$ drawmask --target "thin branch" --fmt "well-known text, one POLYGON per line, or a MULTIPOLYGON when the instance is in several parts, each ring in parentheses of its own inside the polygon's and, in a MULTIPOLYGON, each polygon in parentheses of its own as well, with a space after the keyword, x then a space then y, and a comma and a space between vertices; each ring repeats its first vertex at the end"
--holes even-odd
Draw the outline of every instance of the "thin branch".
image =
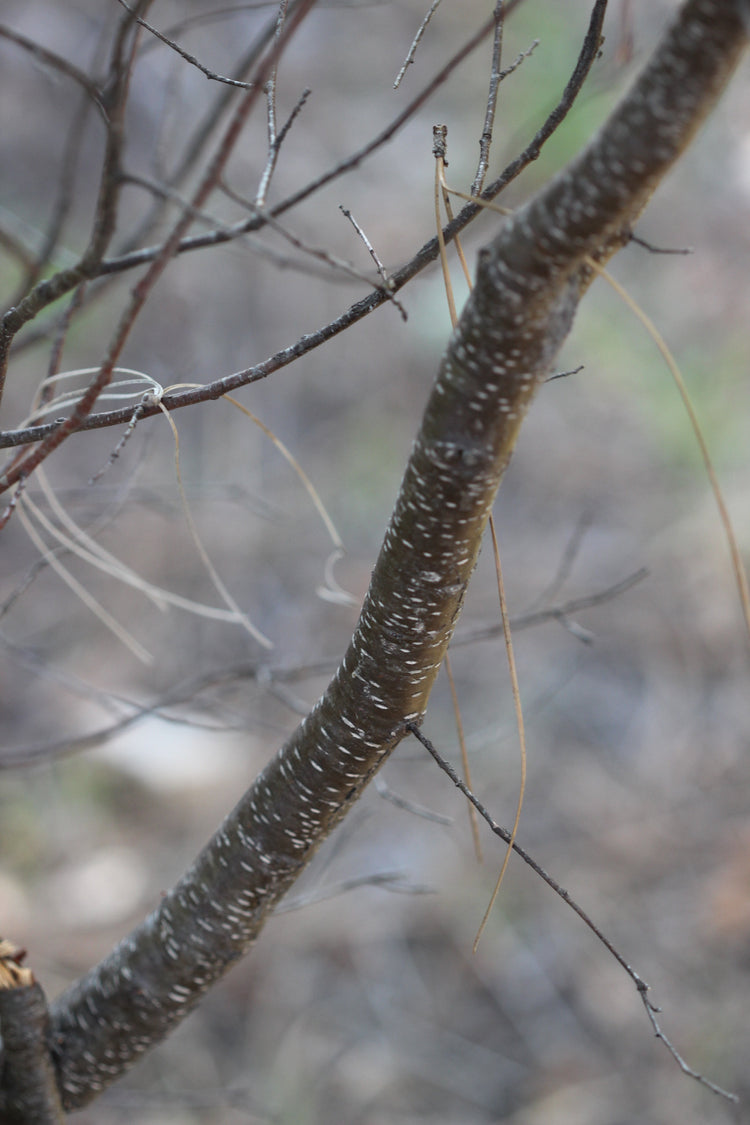
POLYGON ((256 11, 274 6, 274 0, 255 0, 253 2, 217 7, 212 7, 210 11, 198 12, 183 19, 167 28, 165 33, 172 38, 185 32, 207 24, 215 23, 233 16, 250 11, 256 11))
MULTIPOLYGON (((582 610, 603 604, 622 594, 646 578, 649 572, 645 567, 640 569, 616 583, 598 592, 570 600, 560 605, 534 611, 511 619, 511 627, 514 632, 533 627, 551 621, 563 622, 582 610)), ((483 627, 458 634, 451 643, 454 648, 496 638, 502 635, 502 626, 498 624, 483 627)))
POLYGON ((56 177, 57 190, 51 214, 41 247, 20 285, 18 293, 10 303, 16 305, 37 284, 43 272, 50 262, 60 241, 62 231, 75 197, 75 180, 78 169, 85 126, 90 106, 88 98, 84 95, 71 125, 68 135, 59 172, 56 177))
POLYGON ((585 369, 585 365, 581 364, 576 367, 576 368, 554 373, 547 377, 547 382, 550 382, 565 378, 578 374, 585 369))
POLYGON ((634 243, 644 248, 653 254, 668 255, 689 255, 694 253, 694 248, 690 247, 675 248, 665 247, 658 247, 632 232, 630 234, 630 242, 634 243))
POLYGON ((410 883, 400 872, 379 872, 374 874, 355 876, 331 885, 316 889, 285 900, 274 911, 274 916, 300 910, 312 905, 330 900, 364 887, 378 887, 395 893, 411 895, 435 894, 434 888, 421 884, 410 883))
POLYGON ((484 124, 479 143, 480 153, 477 169, 470 193, 477 196, 481 193, 489 163, 489 154, 493 136, 498 93, 501 80, 500 66, 501 66, 504 19, 503 0, 497 0, 494 11, 495 25, 489 85, 484 124))
POLYGON ((453 818, 436 812, 422 805, 412 801, 394 792, 387 784, 379 773, 374 779, 373 783, 375 790, 379 796, 397 808, 425 820, 445 826, 451 826, 454 822, 453 818))
MULTIPOLYGON (((306 255, 324 263, 336 271, 342 273, 353 280, 362 281, 368 285, 372 285, 372 277, 365 274, 349 262, 340 258, 324 248, 311 246, 295 235, 274 218, 273 214, 260 212, 254 204, 240 196, 223 182, 222 189, 231 199, 254 212, 260 214, 265 224, 287 241, 291 245, 306 255)), ((383 289, 398 310, 404 322, 409 318, 400 301, 391 293, 387 279, 383 281, 383 289)))
MULTIPOLYGON (((385 267, 363 229, 354 217, 349 209, 340 204, 339 208, 344 216, 349 220, 370 254, 385 289, 390 290, 393 284, 385 267)), ((403 315, 403 320, 407 319, 406 315, 404 310, 403 315)))
POLYGON ((514 841, 512 833, 501 827, 463 781, 447 760, 442 757, 433 744, 422 732, 417 724, 411 721, 406 723, 407 729, 425 748, 440 768, 451 780, 486 822, 494 834, 504 841, 578 916, 624 970, 633 982, 642 1001, 657 1038, 662 1041, 683 1072, 713 1092, 735 1103, 740 1099, 734 1094, 717 1085, 689 1066, 660 1028, 655 1014, 662 1010, 652 1003, 648 995, 650 988, 583 908, 532 856, 514 841))
MULTIPOLYGON (((272 69, 264 87, 266 96, 268 149, 267 162, 261 177, 256 197, 256 203, 259 208, 264 206, 270 181, 274 171, 278 155, 278 144, 276 115, 277 107, 276 102, 277 64, 272 69)), ((278 39, 284 24, 289 0, 279 0, 275 32, 275 38, 278 39)))
POLYGON ((436 11, 442 0, 434 0, 424 17, 411 44, 404 62, 393 84, 394 89, 398 88, 409 66, 413 64, 417 48, 435 11, 436 11))
POLYGON ((578 556, 585 536, 592 525, 593 521, 591 514, 584 512, 579 518, 566 544, 555 573, 549 585, 540 592, 528 608, 527 612, 535 611, 541 606, 549 603, 556 597, 571 575, 573 567, 578 556))
POLYGON ((194 56, 181 47, 173 40, 140 17, 136 15, 134 9, 124 0, 118 0, 121 6, 134 16, 137 23, 157 39, 174 51, 187 62, 201 72, 206 78, 229 86, 247 90, 251 88, 253 84, 230 78, 219 74, 211 70, 203 64, 194 56))
MULTIPOLYGON (((530 143, 517 158, 508 165, 497 179, 490 184, 481 194, 482 200, 492 200, 531 163, 538 159, 544 144, 560 126, 570 111, 599 53, 602 41, 602 30, 608 0, 595 0, 587 32, 576 65, 560 100, 530 143)), ((506 8, 506 15, 510 8, 509 4, 506 8)), ((469 208, 464 208, 462 214, 469 208)))
MULTIPOLYGON (((282 129, 276 132, 276 113, 275 100, 272 107, 271 92, 267 90, 268 108, 268 124, 269 146, 267 161, 259 185, 256 197, 256 206, 261 209, 264 205, 271 179, 277 163, 280 149, 294 122, 306 103, 311 93, 311 89, 305 87, 282 129)), ((273 90, 275 99, 275 79, 273 90)))
POLYGON ((6 39, 30 53, 38 62, 59 72, 71 79, 83 89, 88 97, 97 107, 105 122, 108 118, 108 112, 103 99, 101 90, 91 78, 69 61, 56 53, 3 24, 0 27, 0 38, 6 39))

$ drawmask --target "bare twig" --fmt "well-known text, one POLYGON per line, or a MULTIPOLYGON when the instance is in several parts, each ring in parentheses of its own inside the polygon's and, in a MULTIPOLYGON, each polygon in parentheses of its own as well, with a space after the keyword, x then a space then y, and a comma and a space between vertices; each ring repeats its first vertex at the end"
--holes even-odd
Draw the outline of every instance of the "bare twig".
POLYGON ((334 884, 316 889, 285 900, 274 909, 275 915, 296 911, 321 902, 327 901, 363 887, 378 887, 394 893, 413 895, 434 894, 434 888, 421 884, 410 883, 400 872, 385 872, 355 876, 334 884))
MULTIPOLYGON (((482 189, 489 161, 489 151, 493 134, 487 130, 493 127, 493 122, 487 123, 490 115, 489 105, 484 129, 480 142, 480 159, 476 177, 471 190, 471 195, 482 197, 482 189)), ((521 52, 511 64, 497 75, 498 84, 516 71, 523 62, 533 54, 539 44, 540 40, 534 40, 527 49, 521 52)))
POLYGON ((406 798, 394 792, 387 784, 379 773, 372 782, 378 795, 396 807, 411 814, 434 823, 450 826, 454 823, 453 818, 436 812, 406 798))
MULTIPOLYGON (((560 605, 534 611, 511 619, 511 626, 514 632, 533 627, 549 621, 565 622, 569 618, 584 609, 605 603, 630 589, 648 576, 648 569, 641 568, 632 574, 599 592, 570 600, 560 605)), ((499 624, 480 628, 459 634, 452 642, 452 648, 496 638, 502 634, 502 626, 499 624)))
MULTIPOLYGON (((276 91, 278 66, 274 65, 264 86, 267 108, 267 123, 268 151, 267 162, 259 184, 256 200, 257 207, 264 207, 268 188, 275 167, 278 154, 277 142, 276 99, 276 91)), ((282 30, 288 5, 288 0, 279 0, 275 32, 275 36, 277 40, 282 30)))
POLYGON ((413 64, 417 48, 435 11, 441 2, 441 0, 433 0, 419 27, 410 47, 404 62, 393 84, 394 89, 398 88, 409 66, 413 64))
MULTIPOLYGON (((340 204, 339 207, 344 216, 349 220, 367 249, 376 267, 378 273, 382 280, 383 284, 386 289, 392 289, 392 284, 387 271, 363 229, 348 209, 340 204)), ((404 320, 406 316, 404 312, 404 320)))
POLYGON ((547 377, 546 382, 554 381, 560 379, 566 378, 579 373, 584 370, 584 365, 580 364, 575 368, 557 372, 547 377))
MULTIPOLYGON (((531 163, 539 157, 542 147, 562 123, 570 111, 599 52, 602 40, 602 28, 608 0, 596 0, 592 12, 587 32, 576 65, 560 100, 530 143, 516 159, 510 163, 497 179, 490 184, 482 193, 481 198, 485 200, 493 199, 531 163)), ((506 16, 511 6, 506 5, 506 16)))
POLYGON ((500 68, 501 64, 504 20, 504 9, 503 0, 497 0, 494 11, 495 25, 489 85, 484 124, 479 143, 480 155, 476 173, 471 189, 471 195, 480 195, 483 186, 489 162, 489 153, 493 135, 498 92, 501 79, 500 68))
POLYGON ((646 249, 651 253, 665 255, 689 255, 695 252, 693 247, 672 248, 668 247, 658 247, 632 232, 630 233, 630 242, 634 243, 646 249))
POLYGON ((461 779, 448 761, 443 758, 432 743, 414 722, 406 722, 406 729, 413 734, 490 827, 491 831, 512 847, 513 851, 574 911, 620 965, 633 982, 644 1005, 655 1034, 664 1044, 683 1072, 713 1092, 735 1103, 739 1101, 737 1096, 714 1083, 688 1065, 661 1029, 655 1015, 661 1010, 652 1003, 648 995, 650 987, 633 968, 615 946, 580 905, 556 880, 521 847, 513 841, 512 834, 497 823, 488 811, 461 779))
MULTIPOLYGON (((260 212, 266 225, 276 232, 296 249, 354 280, 372 285, 372 276, 364 274, 351 263, 340 258, 324 248, 311 246, 290 231, 270 214, 260 212)), ((258 211, 257 206, 242 197, 223 182, 222 189, 231 199, 254 212, 258 211)), ((404 322, 409 318, 400 301, 391 293, 387 277, 383 280, 383 289, 398 309, 404 322)))
POLYGON ((122 7, 133 15, 137 23, 152 35, 174 51, 187 62, 199 70, 206 78, 229 86, 247 90, 251 88, 252 84, 221 75, 211 70, 203 64, 194 56, 181 47, 175 41, 135 14, 134 9, 124 0, 118 0, 122 7))
POLYGON ((75 179, 79 163, 85 124, 88 116, 90 104, 88 98, 84 96, 72 123, 67 139, 59 172, 56 177, 57 190, 52 212, 44 236, 42 245, 21 282, 17 295, 12 299, 11 304, 17 304, 37 283, 51 260, 60 241, 62 231, 75 197, 75 179))
POLYGON ((582 543, 587 531, 591 528, 593 521, 591 514, 585 512, 578 520, 566 544, 556 571, 549 585, 539 593, 527 610, 527 613, 533 612, 545 603, 549 604, 557 595, 570 576, 575 562, 579 554, 582 543))
MULTIPOLYGON (((307 87, 302 92, 289 117, 280 131, 276 132, 275 107, 271 111, 271 103, 269 99, 268 120, 269 148, 266 166, 262 175, 256 197, 256 204, 260 209, 264 206, 271 179, 276 166, 281 145, 288 134, 291 127, 304 106, 312 91, 307 87)), ((266 95, 270 100, 270 92, 266 95)))
POLYGON ((83 89, 88 97, 97 107, 104 120, 108 118, 108 111, 103 100, 101 90, 91 78, 68 60, 40 44, 36 40, 30 39, 19 32, 4 25, 0 25, 0 38, 4 38, 30 53, 38 61, 71 79, 83 89))
POLYGON ((143 415, 143 411, 149 400, 149 394, 147 391, 135 407, 128 425, 110 454, 106 464, 93 475, 88 482, 90 486, 97 483, 119 458, 120 454, 134 432, 136 425, 143 415))

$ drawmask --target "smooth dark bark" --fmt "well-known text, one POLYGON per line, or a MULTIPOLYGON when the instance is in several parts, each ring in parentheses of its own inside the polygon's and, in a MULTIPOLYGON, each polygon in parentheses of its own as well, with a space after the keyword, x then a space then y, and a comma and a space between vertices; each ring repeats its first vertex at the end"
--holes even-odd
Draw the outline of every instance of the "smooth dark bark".
POLYGON ((688 0, 629 95, 579 158, 506 223, 480 255, 476 286, 451 339, 428 402, 352 643, 324 696, 262 773, 179 883, 163 898, 155 912, 107 958, 54 1003, 52 1048, 65 1108, 81 1107, 169 1031, 246 951, 268 915, 406 732, 405 723, 420 721, 460 612, 488 515, 527 408, 550 370, 592 276, 587 257, 605 260, 619 248, 659 180, 676 160, 723 89, 747 42, 747 4, 740 0, 688 0))

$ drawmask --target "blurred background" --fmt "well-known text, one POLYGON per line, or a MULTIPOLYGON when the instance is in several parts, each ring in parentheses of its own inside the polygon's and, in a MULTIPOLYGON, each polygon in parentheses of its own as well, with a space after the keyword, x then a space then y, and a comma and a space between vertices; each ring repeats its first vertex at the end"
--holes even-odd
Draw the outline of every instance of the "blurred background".
MULTIPOLYGON (((495 508, 512 616, 591 598, 596 603, 515 633, 530 770, 518 840, 579 901, 653 990, 663 1028, 691 1065, 739 1095, 750 1096, 750 867, 748 649, 724 537, 685 411, 654 345, 615 294, 595 283, 558 364, 581 372, 545 385, 529 416, 495 508)), ((0 587, 0 934, 29 949, 28 962, 52 997, 95 962, 158 901, 325 686, 356 624, 356 606, 321 597, 332 542, 298 477, 267 436, 224 400, 177 412, 181 473, 193 518, 218 575, 273 648, 265 649, 240 626, 173 607, 163 613, 139 591, 76 556, 51 535, 64 513, 148 582, 205 605, 221 605, 189 528, 176 478, 174 437, 163 416, 142 421, 110 465, 124 427, 74 436, 46 466, 51 491, 30 483, 32 539, 17 511, 4 530, 0 587), (62 579, 61 565, 142 648, 128 648, 62 579)), ((75 1120, 96 1125, 265 1122, 382 1125, 724 1123, 746 1118, 681 1072, 654 1035, 632 982, 574 914, 515 858, 477 955, 470 949, 503 855, 488 831, 478 865, 462 798, 418 744, 405 742, 305 876, 249 955, 173 1036, 75 1120)), ((750 72, 746 64, 689 153, 658 191, 637 234, 677 256, 629 246, 611 266, 672 346, 693 396, 744 551, 750 547, 748 325, 750 274, 750 72)), ((389 303, 338 338, 235 396, 283 441, 313 482, 347 549, 334 578, 357 604, 364 594, 424 402, 451 328, 438 266, 429 267, 400 294, 408 321, 389 303)), ((173 261, 131 333, 122 362, 161 384, 203 383, 249 367, 334 319, 370 288, 269 231, 173 261)), ((267 201, 276 204, 360 147, 393 119, 490 12, 487 0, 442 0, 398 91, 392 85, 428 6, 426 0, 319 3, 286 51, 278 72, 278 120, 285 121, 306 87, 313 91, 283 145, 267 201)), ((0 202, 0 286, 5 306, 16 299, 27 257, 43 245, 65 183, 70 203, 47 273, 74 263, 87 243, 102 160, 103 127, 74 82, 7 38, 0 38, 0 132, 5 147, 0 202)), ((487 40, 378 153, 283 217, 285 230, 374 277, 370 257, 338 206, 349 208, 389 270, 404 264, 434 232, 432 123, 448 123, 450 184, 470 189, 484 116, 490 45, 487 40)), ((512 824, 519 781, 518 745, 502 640, 472 636, 499 620, 491 555, 484 550, 458 631, 452 658, 477 793, 500 823, 512 824)), ((505 24, 504 65, 540 42, 500 91, 490 178, 525 146, 562 93, 589 21, 589 0, 525 0, 505 24)), ((152 183, 167 180, 222 89, 144 32, 131 83, 125 170, 152 183)), ((643 64, 676 3, 610 0, 602 55, 569 119, 501 201, 516 206, 580 149, 643 64)), ((113 0, 1 0, 0 22, 100 77, 122 8, 113 0)), ((147 17, 213 71, 228 75, 275 12, 275 5, 155 2, 147 17)), ((22 426, 47 367, 62 301, 19 334, 2 409, 2 429, 22 426)), ((137 276, 132 271, 98 289, 67 335, 61 371, 98 364, 137 276)), ((260 102, 231 160, 226 181, 233 193, 254 199, 266 161, 265 112, 260 102)), ((449 686, 441 675, 424 728, 448 759, 458 761, 449 686)), ((152 212, 153 192, 125 184, 113 256, 152 212)), ((470 260, 499 223, 487 213, 463 237, 470 260)), ((206 208, 217 223, 242 218, 242 206, 217 192, 206 208)), ((157 243, 176 209, 145 240, 157 243)), ((458 299, 466 292, 452 255, 458 299)))

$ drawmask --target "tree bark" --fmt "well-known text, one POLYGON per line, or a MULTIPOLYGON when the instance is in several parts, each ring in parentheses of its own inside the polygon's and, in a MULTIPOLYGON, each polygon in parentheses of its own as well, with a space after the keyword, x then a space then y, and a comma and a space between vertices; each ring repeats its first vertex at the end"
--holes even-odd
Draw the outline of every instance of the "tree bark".
POLYGON ((479 257, 476 285, 450 341, 428 401, 352 642, 325 695, 253 784, 191 867, 149 918, 97 966, 56 1001, 52 1008, 52 1050, 65 1109, 79 1109, 163 1037, 249 948, 273 908, 405 734, 406 722, 420 722, 459 615, 494 497, 531 400, 550 371, 593 273, 585 258, 608 259, 628 238, 630 228, 658 183, 690 141, 738 63, 749 34, 747 0, 687 0, 634 87, 582 154, 507 222, 479 257))
POLYGON ((0 939, 0 1090, 0 1125, 60 1125, 64 1116, 57 1079, 48 1048, 49 1015, 44 994, 30 971, 19 965, 9 942, 0 939))

